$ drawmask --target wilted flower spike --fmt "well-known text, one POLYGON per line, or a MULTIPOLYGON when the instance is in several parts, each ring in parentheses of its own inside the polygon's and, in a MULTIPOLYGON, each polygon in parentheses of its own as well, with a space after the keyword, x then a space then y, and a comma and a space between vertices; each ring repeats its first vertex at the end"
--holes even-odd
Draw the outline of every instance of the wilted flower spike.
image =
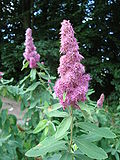
POLYGON ((104 98, 104 94, 102 93, 98 101, 97 100, 97 104, 98 108, 103 106, 104 98))
POLYGON ((34 45, 32 35, 32 31, 29 27, 26 31, 26 35, 25 46, 26 47, 25 50, 24 54, 23 54, 25 59, 29 62, 29 67, 32 68, 36 68, 37 66, 37 61, 38 63, 40 59, 40 55, 37 53, 36 48, 34 45))
POLYGON ((75 37, 74 36, 74 31, 72 26, 69 21, 70 20, 63 20, 62 25, 60 30, 61 38, 61 43, 60 52, 64 54, 60 59, 60 65, 58 69, 58 73, 60 76, 60 77, 57 81, 54 87, 54 90, 56 95, 59 99, 61 104, 63 105, 63 109, 71 105, 75 107, 75 108, 79 108, 80 107, 76 107, 78 102, 79 101, 80 101, 84 102, 86 99, 86 93, 88 90, 88 83, 90 79, 90 78, 89 74, 85 74, 85 67, 80 63, 83 58, 83 56, 79 54, 78 48, 79 49, 77 41, 75 37), (63 94, 65 94, 65 100, 63 100, 63 94))

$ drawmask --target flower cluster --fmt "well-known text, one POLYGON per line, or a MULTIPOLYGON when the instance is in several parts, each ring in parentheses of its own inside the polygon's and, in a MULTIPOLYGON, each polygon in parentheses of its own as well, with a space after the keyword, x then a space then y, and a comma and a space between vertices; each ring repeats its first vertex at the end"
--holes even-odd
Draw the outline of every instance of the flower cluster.
POLYGON ((3 77, 4 73, 2 72, 0 72, 0 79, 3 77))
POLYGON ((97 100, 97 105, 98 107, 102 107, 103 106, 104 98, 104 94, 102 93, 98 101, 97 100))
POLYGON ((37 62, 41 61, 40 60, 40 55, 37 53, 36 48, 34 45, 32 35, 32 31, 29 27, 26 31, 26 35, 25 46, 26 47, 25 50, 24 54, 23 54, 25 59, 29 62, 29 67, 32 68, 36 68, 37 66, 37 62))
POLYGON ((62 103, 63 109, 71 105, 76 108, 78 108, 77 102, 79 101, 83 101, 82 102, 86 100, 86 93, 88 90, 88 83, 90 79, 90 78, 89 74, 85 74, 85 67, 81 64, 81 60, 84 58, 83 56, 79 54, 79 47, 76 39, 74 36, 74 31, 71 24, 70 24, 69 20, 63 20, 60 34, 61 34, 61 43, 60 52, 64 54, 60 59, 60 65, 58 69, 58 73, 60 76, 60 77, 56 82, 54 88, 54 89, 56 96, 59 98, 61 105, 62 103), (64 100, 63 95, 65 95, 65 99, 64 100))

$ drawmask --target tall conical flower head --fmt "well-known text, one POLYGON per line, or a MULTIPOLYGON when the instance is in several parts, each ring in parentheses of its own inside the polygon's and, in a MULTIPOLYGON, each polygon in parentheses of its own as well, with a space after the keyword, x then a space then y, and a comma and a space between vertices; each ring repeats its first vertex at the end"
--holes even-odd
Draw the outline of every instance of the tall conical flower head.
POLYGON ((81 63, 82 58, 83 60, 83 56, 79 54, 78 48, 79 49, 77 41, 75 37, 74 36, 74 31, 71 24, 70 24, 69 20, 63 20, 60 34, 61 34, 61 43, 60 52, 64 54, 60 59, 60 65, 58 69, 58 73, 60 76, 60 77, 56 82, 54 89, 56 95, 59 99, 61 104, 63 105, 63 109, 71 105, 76 108, 78 105, 77 106, 78 101, 82 101, 82 102, 86 100, 86 94, 88 90, 88 83, 90 79, 90 78, 89 74, 85 74, 85 68, 81 63), (65 99, 64 97, 63 95, 65 95, 65 99))
POLYGON ((37 53, 36 48, 34 45, 32 35, 32 31, 29 27, 26 31, 26 35, 25 46, 26 47, 25 50, 24 54, 23 54, 26 60, 29 61, 29 67, 32 68, 36 68, 37 66, 37 61, 38 63, 40 59, 40 55, 37 53))

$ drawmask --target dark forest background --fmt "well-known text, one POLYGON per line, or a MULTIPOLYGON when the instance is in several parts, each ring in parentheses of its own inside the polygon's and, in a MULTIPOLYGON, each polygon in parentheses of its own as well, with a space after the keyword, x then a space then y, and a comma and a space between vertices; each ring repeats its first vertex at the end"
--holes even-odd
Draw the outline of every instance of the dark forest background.
POLYGON ((86 71, 91 74, 92 79, 90 84, 90 88, 94 88, 96 92, 95 97, 92 98, 98 99, 101 93, 105 93, 106 98, 106 102, 114 107, 118 106, 120 94, 120 0, 0 0, 0 71, 5 72, 5 78, 9 79, 14 76, 16 83, 26 74, 27 70, 21 72, 23 58, 25 35, 25 31, 29 26, 33 31, 33 36, 34 40, 37 50, 41 57, 40 61, 44 61, 45 65, 49 67, 49 70, 52 75, 57 76, 57 68, 59 64, 59 56, 60 58, 59 49, 60 44, 59 37, 59 30, 63 19, 69 19, 73 26, 76 33, 76 37, 79 43, 80 51, 85 58, 83 62, 86 66, 86 71))

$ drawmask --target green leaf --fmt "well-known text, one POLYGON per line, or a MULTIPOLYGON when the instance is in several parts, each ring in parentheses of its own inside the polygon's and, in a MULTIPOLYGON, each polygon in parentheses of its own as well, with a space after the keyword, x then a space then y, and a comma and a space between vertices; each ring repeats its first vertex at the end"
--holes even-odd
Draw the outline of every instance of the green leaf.
POLYGON ((66 97, 67 93, 65 91, 63 94, 63 102, 65 102, 66 97))
POLYGON ((80 151, 84 154, 91 158, 96 159, 100 159, 98 160, 105 159, 108 157, 106 153, 102 148, 98 147, 94 144, 88 141, 89 140, 75 139, 75 141, 80 151))
POLYGON ((115 156, 116 160, 120 160, 120 157, 118 153, 116 151, 115 156))
MULTIPOLYGON (((50 77, 50 76, 46 68, 45 67, 45 66, 38 62, 37 64, 41 69, 45 71, 46 74, 50 77)), ((41 73, 42 73, 42 72, 41 71, 41 73)), ((49 77, 49 79, 50 79, 50 78, 49 77)))
POLYGON ((56 110, 63 107, 62 106, 60 103, 59 103, 57 103, 51 106, 52 108, 51 112, 52 111, 56 110))
POLYGON ((26 76, 20 81, 20 85, 21 84, 30 77, 30 74, 26 76))
POLYGON ((117 110, 120 110, 120 105, 118 105, 117 110))
POLYGON ((94 107, 90 105, 88 106, 89 105, 84 102, 78 102, 78 104, 80 107, 82 111, 86 111, 89 115, 91 115, 91 111, 94 111, 94 107))
POLYGON ((85 129, 83 130, 89 131, 95 133, 95 134, 105 138, 115 138, 116 136, 110 129, 106 127, 102 127, 100 128, 95 125, 92 123, 84 122, 80 122, 79 124, 80 128, 85 129))
POLYGON ((9 80, 1 79, 1 83, 5 85, 10 83, 13 82, 14 78, 12 78, 9 80))
POLYGON ((53 122, 49 121, 49 127, 48 125, 49 129, 49 135, 54 135, 56 131, 56 128, 53 122))
POLYGON ((6 109, 5 109, 1 111, 2 124, 3 126, 7 118, 8 114, 8 110, 6 109))
POLYGON ((116 138, 116 136, 110 129, 106 127, 101 127, 103 128, 99 128, 99 135, 100 133, 102 137, 107 138, 116 138))
POLYGON ((59 111, 60 110, 55 110, 53 111, 47 112, 47 115, 50 117, 68 117, 69 116, 67 112, 59 111))
POLYGON ((45 120, 41 120, 33 131, 34 135, 35 134, 41 131, 46 127, 48 120, 44 119, 45 120))
POLYGON ((72 160, 73 156, 71 153, 67 152, 65 153, 64 153, 60 159, 61 160, 72 160))
POLYGON ((48 137, 41 142, 39 144, 28 151, 27 151, 25 155, 29 157, 34 157, 43 156, 47 154, 48 153, 54 152, 62 150, 66 150, 65 141, 59 141, 54 138, 54 136, 50 137, 48 137))
POLYGON ((56 77, 52 76, 50 76, 51 81, 52 80, 56 79, 56 77))
POLYGON ((47 104, 49 104, 51 96, 49 92, 45 90, 41 92, 39 96, 40 96, 41 99, 43 104, 45 103, 45 101, 49 103, 47 104))
POLYGON ((14 95, 14 96, 19 95, 19 88, 20 87, 16 86, 9 85, 7 88, 7 89, 9 92, 10 93, 14 95))
POLYGON ((2 107, 2 102, 0 98, 0 110, 2 107))
POLYGON ((76 156, 75 154, 76 160, 92 160, 92 159, 84 155, 78 154, 76 156))
POLYGON ((1 160, 11 160, 11 157, 10 157, 6 155, 4 155, 4 158, 3 156, 1 160))
POLYGON ((29 86, 25 92, 23 94, 28 92, 31 91, 35 90, 38 86, 39 84, 40 86, 40 82, 36 82, 34 83, 30 86, 29 86))
POLYGON ((46 80, 47 80, 51 79, 47 76, 49 75, 47 75, 43 72, 41 72, 40 71, 39 76, 46 80))
POLYGON ((111 155, 115 155, 115 154, 117 150, 113 148, 112 149, 111 155))
POLYGON ((36 78, 36 69, 31 69, 30 75, 31 79, 31 80, 35 80, 36 78))
POLYGON ((0 138, 0 145, 1 147, 3 142, 4 144, 6 140, 7 141, 11 136, 11 134, 5 137, 0 138))
POLYGON ((61 156, 61 154, 56 154, 56 153, 50 158, 44 159, 47 160, 60 160, 61 156))
POLYGON ((95 91, 93 89, 89 89, 87 93, 87 97, 88 96, 94 93, 95 91))
POLYGON ((41 141, 43 141, 47 136, 49 129, 49 127, 47 125, 41 135, 40 140, 41 141))
POLYGON ((30 105, 29 109, 31 109, 35 107, 36 107, 36 106, 40 100, 41 99, 37 99, 33 101, 32 101, 30 105))
POLYGON ((83 139, 90 141, 91 142, 95 142, 101 140, 102 137, 94 133, 90 133, 86 135, 86 134, 81 135, 79 138, 85 140, 83 139))
POLYGON ((29 63, 27 60, 27 62, 23 61, 23 66, 21 70, 21 71, 28 67, 29 63))
POLYGON ((63 119, 59 126, 58 127, 57 131, 55 135, 55 137, 56 139, 60 137, 65 134, 70 127, 72 119, 72 117, 70 116, 68 117, 63 119))

